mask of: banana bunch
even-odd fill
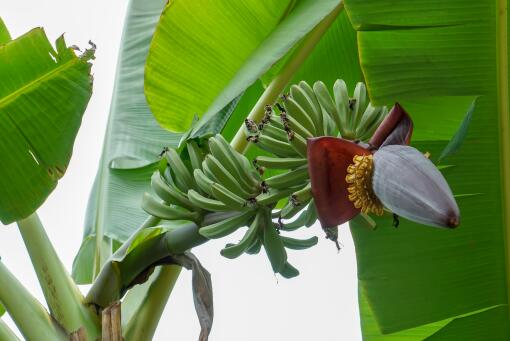
[[[353,98],[349,98],[346,85],[343,80],[336,80],[333,89],[334,100],[325,85],[320,81],[315,83],[313,88],[307,83],[303,81],[296,85],[291,85],[289,94],[282,96],[281,101],[273,106],[266,106],[265,115],[261,122],[257,124],[249,119],[245,120],[245,126],[248,139],[261,149],[275,156],[259,156],[253,162],[260,171],[267,168],[271,169],[286,170],[286,172],[264,180],[262,187],[267,188],[283,189],[295,186],[301,188],[293,192],[287,203],[278,214],[280,225],[282,230],[312,225],[317,218],[307,171],[307,139],[320,136],[340,136],[346,139],[368,141],[388,112],[387,107],[374,107],[368,101],[365,85],[361,83],[357,84]],[[300,212],[300,216],[290,223],[284,223],[282,219],[290,219],[295,217]]]
[[[318,242],[317,237],[301,240],[280,235],[280,230],[292,231],[292,228],[282,228],[278,222],[273,222],[272,209],[282,200],[302,205],[311,201],[311,195],[305,158],[300,160],[300,164],[289,177],[276,176],[264,180],[259,171],[245,156],[235,151],[220,134],[209,138],[204,146],[200,147],[196,141],[188,141],[185,152],[179,154],[176,150],[169,148],[164,150],[160,167],[152,176],[151,183],[153,194],[145,193],[141,207],[149,214],[165,220],[182,220],[193,221],[200,227],[199,233],[209,239],[222,238],[245,226],[249,227],[242,238],[237,244],[227,244],[220,254],[228,258],[235,258],[244,253],[253,254],[258,253],[263,245],[271,264],[274,272],[289,278],[295,276],[300,272],[287,262],[286,249],[303,249],[313,246]],[[203,225],[204,217],[210,212],[232,212],[228,219],[209,225]],[[292,211],[285,216],[292,216]]]
[[[305,226],[310,227],[317,219],[317,213],[312,194],[308,171],[307,154],[307,139],[319,136],[341,136],[348,139],[367,141],[388,112],[387,107],[374,107],[368,101],[365,86],[360,82],[356,87],[353,98],[349,98],[345,83],[338,79],[333,88],[333,99],[322,82],[315,83],[313,88],[304,81],[290,87],[290,93],[273,106],[267,106],[263,120],[259,123],[246,119],[245,124],[248,139],[271,156],[258,156],[251,162],[243,155],[234,150],[221,135],[212,136],[202,146],[196,141],[187,141],[185,150],[179,154],[174,148],[163,151],[160,169],[153,174],[151,183],[153,194],[145,193],[141,207],[148,213],[165,220],[185,220],[195,222],[200,228],[199,233],[209,239],[222,238],[242,228],[247,227],[242,239],[236,243],[227,244],[220,254],[228,258],[235,258],[244,253],[256,254],[264,247],[274,272],[286,277],[295,277],[299,271],[288,263],[286,249],[305,249],[317,244],[317,237],[301,240],[283,236],[280,232],[289,232]],[[211,212],[232,212],[228,219],[209,225],[204,224],[204,217]],[[263,176],[265,169],[275,169],[281,173],[267,177]],[[334,230],[328,229],[328,238],[335,240]]]
[[[303,81],[296,85],[291,85],[289,95],[282,96],[281,103],[277,103],[275,107],[267,106],[265,116],[259,125],[252,121],[246,119],[245,123],[249,140],[256,143],[262,149],[270,152],[280,157],[293,157],[297,156],[306,157],[306,139],[311,137],[328,136],[338,136],[346,139],[367,142],[388,113],[387,107],[375,107],[369,101],[365,85],[361,82],[357,84],[352,98],[349,97],[346,84],[343,80],[337,80],[333,86],[333,99],[323,81],[319,81],[314,84],[313,88],[307,83]]]

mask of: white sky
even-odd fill
[[[243,256],[236,260],[228,260],[220,256],[219,251],[228,240],[213,241],[193,251],[212,274],[215,305],[215,318],[210,340],[215,341],[284,341],[288,340],[299,341],[361,340],[358,314],[356,268],[353,243],[347,227],[341,228],[340,239],[344,246],[339,254],[331,242],[324,240],[318,225],[295,235],[310,236],[314,233],[320,237],[319,245],[309,250],[289,252],[289,259],[302,273],[297,279],[289,280],[274,277],[263,251],[257,256]],[[57,188],[39,211],[48,234],[66,267],[70,270],[74,256],[80,245],[87,198],[97,169],[111,96],[118,49],[127,0],[90,0],[86,1],[68,0],[1,0],[0,14],[14,38],[37,26],[43,26],[52,42],[65,31],[68,44],[86,47],[89,39],[98,45],[93,71],[95,79],[94,91],[77,138],[69,169]],[[161,321],[154,340],[197,340],[199,325],[195,315],[190,286],[191,275],[184,271],[177,283]],[[0,254],[2,260],[30,291],[43,302],[43,296],[16,226],[12,225],[7,227],[0,226]],[[8,317],[4,317],[12,327],[12,322]]]

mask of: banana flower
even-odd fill
[[[435,165],[423,154],[409,145],[413,128],[412,120],[402,107],[397,103],[379,126],[367,144],[335,137],[323,137],[308,139],[307,146],[307,153],[312,192],[316,205],[319,219],[323,227],[333,227],[347,222],[362,212],[382,215],[385,209],[397,215],[425,225],[453,228],[459,225],[460,219],[459,209],[448,184]]]

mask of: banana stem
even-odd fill
[[[190,223],[171,230],[159,236],[150,239],[137,246],[135,249],[127,253],[131,241],[125,242],[121,248],[123,252],[117,252],[106,262],[84,301],[90,304],[94,304],[100,307],[106,307],[115,301],[120,299],[126,290],[147,270],[152,266],[165,263],[165,259],[175,254],[180,254],[194,247],[205,243],[208,239],[202,236],[198,233],[199,227],[194,223]],[[236,212],[209,213],[204,219],[204,225],[212,224],[226,219],[236,214]]]
[[[0,261],[0,300],[2,304],[11,317],[26,340],[68,340],[66,333],[50,316],[44,308],[10,272]],[[0,331],[0,339],[3,340],[2,335]]]
[[[100,335],[98,318],[94,313],[83,304],[83,296],[62,264],[45,231],[36,213],[27,218],[17,222],[19,228],[38,278],[51,314],[69,333],[84,327],[88,335],[89,339],[94,339]]]
[[[0,320],[0,340],[7,341],[19,341],[18,337],[16,336],[3,320]]]
[[[273,105],[276,101],[294,75],[313,50],[324,34],[333,23],[344,6],[342,2],[315,27],[304,39],[293,53],[278,75],[272,80],[249,114],[247,118],[259,123],[264,115],[266,105]],[[245,153],[248,147],[247,136],[245,132],[244,126],[241,126],[232,141],[231,145],[240,153]]]
[[[181,266],[172,265],[161,267],[153,278],[137,291],[138,288],[131,289],[122,303],[123,309],[123,320],[125,319],[123,326],[124,336],[127,341],[134,340],[151,340],[153,337],[161,316],[166,305],[171,292],[176,282],[181,270]],[[135,306],[130,311],[130,305]]]

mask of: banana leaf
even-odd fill
[[[0,221],[5,224],[25,218],[39,208],[56,186],[59,179],[64,175],[72,153],[73,144],[92,90],[91,64],[87,62],[95,56],[93,50],[88,50],[81,56],[77,56],[72,48],[67,47],[62,35],[56,42],[56,49],[52,46],[42,28],[36,28],[12,41],[4,23],[0,19],[0,129],[2,133],[0,139],[0,162],[2,169],[0,176]]]
[[[390,105],[396,101],[418,104],[418,108],[406,108],[416,123],[415,127],[421,138],[413,143],[423,151],[429,150],[437,158],[447,141],[445,134],[434,134],[457,121],[454,111],[461,112],[471,98],[479,96],[463,146],[447,158],[449,167],[442,170],[457,197],[461,212],[461,225],[458,229],[449,231],[423,226],[402,220],[398,229],[391,227],[392,217],[376,218],[378,228],[374,231],[352,224],[351,229],[356,244],[362,325],[364,340],[508,340],[510,336],[508,313],[508,246],[505,239],[510,225],[508,203],[510,176],[509,158],[508,41],[506,1],[462,1],[346,0],[346,8],[354,26],[358,31],[359,54],[362,68],[371,98],[377,104]],[[452,109],[446,110],[441,102],[433,103],[438,99],[445,99]]]
[[[73,278],[79,283],[89,283],[94,279],[102,264],[111,254],[114,247],[127,239],[148,216],[140,207],[142,195],[149,187],[150,180],[160,153],[165,146],[177,146],[180,136],[162,129],[155,120],[146,102],[143,90],[145,61],[154,30],[165,4],[165,0],[131,0],[127,11],[118,62],[107,130],[100,164],[90,197],[86,216],[83,242],[73,264]]]
[[[204,118],[198,123],[201,125],[215,119],[218,112],[251,85],[322,20],[328,14],[339,5],[339,0],[261,1],[257,0],[241,1],[174,0],[169,2],[164,11],[155,33],[147,60],[145,89],[149,104],[156,118],[161,125],[172,131],[182,131],[189,128],[195,114]]]
[[[0,19],[0,44],[2,44],[2,45],[10,41],[11,39],[10,33],[9,32],[5,24],[1,18]]]

